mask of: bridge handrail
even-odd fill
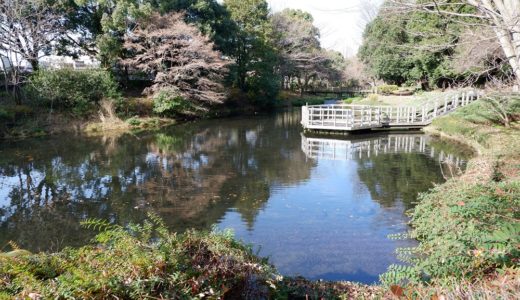
[[[382,127],[384,125],[404,125],[408,124],[425,125],[429,124],[433,119],[466,105],[480,98],[481,92],[474,90],[466,90],[463,92],[453,93],[446,93],[433,98],[422,106],[412,106],[370,105],[348,104],[318,105],[307,105],[302,108],[302,125],[307,128],[312,127],[325,129],[344,128],[356,129]]]

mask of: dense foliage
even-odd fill
[[[463,280],[476,281],[517,270],[520,259],[520,252],[518,246],[520,242],[520,170],[519,159],[520,135],[517,129],[504,126],[501,115],[507,111],[512,121],[520,116],[520,108],[513,103],[519,103],[515,95],[500,96],[512,100],[497,111],[487,108],[491,99],[501,99],[496,95],[490,95],[486,98],[473,103],[448,116],[435,120],[431,130],[463,140],[475,147],[481,156],[471,161],[465,174],[420,195],[418,204],[411,212],[411,221],[412,229],[409,233],[393,236],[393,238],[415,238],[421,243],[415,248],[398,249],[398,256],[409,265],[397,265],[390,267],[389,271],[380,277],[385,284],[401,284],[409,282],[431,282],[444,285]]]
[[[47,107],[61,109],[69,109],[78,114],[85,114],[97,106],[102,99],[118,100],[120,96],[117,83],[109,72],[100,69],[86,70],[75,70],[66,68],[57,70],[40,70],[31,76],[27,89],[31,99],[38,105],[43,105]]]
[[[232,19],[239,29],[233,38],[235,44],[230,54],[235,61],[235,65],[232,68],[232,85],[244,93],[244,96],[252,100],[258,105],[263,106],[270,105],[278,93],[279,89],[279,79],[275,72],[277,61],[277,53],[273,43],[273,34],[272,27],[269,20],[269,9],[267,1],[263,0],[224,0],[224,6],[229,12]]]
[[[370,72],[376,77],[390,83],[399,85],[404,84],[412,85],[419,82],[423,88],[438,87],[447,87],[462,81],[471,76],[480,76],[476,70],[473,74],[469,68],[488,58],[486,51],[480,56],[473,54],[473,58],[479,60],[467,65],[465,59],[463,68],[458,65],[463,48],[477,47],[474,40],[463,40],[468,33],[466,25],[467,20],[450,18],[442,14],[437,14],[419,10],[398,14],[391,12],[391,3],[385,3],[378,16],[365,27],[364,39],[358,55],[363,62],[368,66]],[[473,12],[474,8],[467,6],[455,6],[450,8],[460,14]],[[483,68],[488,71],[487,75],[493,68],[488,65]]]
[[[269,264],[253,255],[251,249],[235,241],[229,233],[202,233],[170,234],[158,218],[151,216],[150,220],[141,225],[130,225],[125,228],[94,220],[84,222],[85,226],[101,230],[100,234],[96,236],[94,244],[77,249],[66,249],[59,253],[34,255],[22,250],[0,255],[0,297],[45,298],[43,299],[98,298],[141,299],[154,297],[171,299],[218,298],[224,297],[235,298],[266,298],[279,280],[278,275]]]
[[[446,280],[450,278],[479,278],[498,269],[517,266],[520,260],[520,253],[518,247],[520,240],[520,225],[514,221],[520,219],[520,184],[516,182],[510,183],[462,184],[458,181],[454,180],[446,184],[436,188],[420,197],[420,201],[412,213],[412,223],[414,228],[409,237],[418,239],[421,243],[418,248],[408,249],[402,249],[398,251],[402,259],[414,265],[410,267],[400,266],[391,266],[389,272],[382,276],[382,280],[387,283],[400,283],[404,280],[418,281],[423,280]]]

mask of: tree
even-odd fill
[[[75,54],[82,51],[90,55],[96,55],[104,66],[110,66],[122,56],[122,45],[124,36],[127,31],[132,30],[138,19],[142,19],[148,16],[152,13],[153,9],[151,0],[63,0],[60,8],[63,14],[66,26],[68,30],[67,34],[62,36],[60,40],[61,52],[68,54]]]
[[[313,24],[314,19],[311,14],[300,10],[286,9],[271,16],[271,21],[275,35],[275,43],[276,47],[280,53],[280,60],[279,71],[282,77],[282,87],[289,88],[294,79],[302,94],[308,87],[312,80],[319,81],[317,80],[327,81],[331,84],[335,84],[342,79],[341,76],[344,66],[344,57],[339,53],[322,49],[319,40],[320,35],[319,30]]]
[[[54,5],[48,3],[44,0],[3,0],[0,4],[0,50],[18,56],[31,64],[33,70],[37,70],[39,66],[39,59],[43,56],[48,54],[52,46],[52,42],[56,40],[63,31],[61,19],[56,12]]]
[[[387,1],[383,5],[377,17],[367,26],[364,36],[364,42],[359,53],[360,59],[366,64],[373,75],[388,82],[398,84],[418,82],[425,90],[430,86],[445,86],[459,83],[469,80],[478,80],[487,76],[486,72],[476,73],[469,72],[471,68],[461,68],[457,65],[461,62],[459,54],[465,52],[461,46],[467,47],[475,38],[468,42],[464,39],[468,32],[462,21],[444,17],[440,15],[419,10],[400,11],[399,15],[392,1]],[[486,55],[478,57],[479,61],[475,61],[472,56],[473,65],[483,66],[488,70],[496,70],[496,64],[486,56],[491,53],[486,53]],[[472,12],[472,7],[460,7],[459,12]],[[480,44],[488,37],[475,40]],[[457,12],[454,6],[449,9]],[[454,3],[458,0],[450,0]]]
[[[520,1],[516,0],[465,0],[461,1],[443,0],[430,1],[426,0],[390,0],[398,10],[419,11],[426,13],[437,14],[445,18],[451,18],[464,23],[470,27],[491,27],[506,57],[518,84],[520,84]]]
[[[363,35],[363,43],[358,54],[361,61],[367,65],[370,72],[377,77],[391,83],[401,84],[407,81],[407,76],[405,72],[410,69],[410,65],[406,58],[408,56],[405,50],[397,46],[403,45],[407,42],[407,38],[405,30],[405,21],[397,17],[392,16],[388,17],[379,16],[368,24]]]
[[[277,64],[277,54],[273,45],[272,27],[269,21],[269,9],[266,0],[224,0],[224,6],[229,12],[232,20],[236,23],[238,30],[234,38],[234,47],[231,54],[237,64],[233,67],[234,85],[244,92],[260,101],[266,101],[274,98],[278,92],[279,88],[279,81],[275,73],[275,68]],[[268,103],[256,103],[263,105]]]
[[[124,48],[131,56],[121,61],[125,66],[154,76],[153,85],[144,91],[149,94],[155,94],[166,91],[176,93],[170,97],[179,97],[190,104],[190,108],[203,112],[209,105],[223,102],[226,96],[223,92],[222,81],[227,73],[227,66],[230,62],[222,59],[221,54],[213,49],[213,43],[194,26],[185,23],[183,14],[173,13],[162,16],[155,12],[146,20],[138,23],[133,31],[125,37]]]
[[[369,85],[375,85],[375,78],[369,73],[367,69],[367,65],[362,62],[357,56],[352,56],[354,57],[347,58],[344,73],[344,77],[348,86],[352,86],[365,87]]]
[[[65,35],[60,39],[62,52],[74,55],[81,51],[90,55],[97,55],[105,65],[109,65],[122,56],[122,46],[124,35],[128,30],[132,30],[137,20],[148,16],[153,12],[159,12],[163,14],[174,12],[182,12],[184,16],[184,21],[190,24],[194,24],[205,35],[210,37],[218,49],[227,54],[232,46],[234,32],[236,31],[235,24],[230,18],[228,11],[219,3],[215,0],[80,0],[62,0],[61,8],[69,34]]]
[[[233,37],[238,29],[233,21],[230,17],[230,14],[226,8],[216,0],[159,0],[157,5],[161,13],[180,12],[184,13],[184,21],[190,24],[194,24],[205,35],[209,36],[219,50],[225,54],[229,54],[234,46]]]

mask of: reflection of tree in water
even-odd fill
[[[105,218],[123,224],[142,220],[147,209],[160,214],[173,229],[181,231],[189,227],[207,228],[223,217],[231,207],[235,207],[249,227],[253,225],[258,211],[264,207],[273,185],[282,184],[293,184],[309,178],[312,163],[306,162],[300,148],[299,118],[288,113],[278,115],[274,118],[261,118],[254,120],[216,120],[175,127],[157,134],[125,135],[115,138],[71,138],[63,140],[30,140],[0,147],[0,195],[7,195],[7,200],[0,199],[0,247],[10,240],[16,241],[23,247],[34,250],[41,249],[57,249],[67,245],[83,245],[92,234],[79,228],[79,220],[87,218]]]
[[[359,162],[358,173],[359,177],[365,184],[370,192],[372,198],[384,207],[393,207],[400,198],[407,209],[412,208],[417,197],[418,191],[425,191],[432,187],[434,183],[442,182],[444,180],[438,171],[439,163],[423,154],[417,153],[400,153],[396,154],[380,154],[377,156],[359,158]]]

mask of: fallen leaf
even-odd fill
[[[404,293],[403,290],[403,288],[397,285],[392,285],[390,288],[391,292],[396,296],[398,297],[402,297]]]

